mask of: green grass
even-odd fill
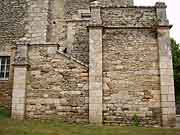
[[[7,119],[0,119],[0,135],[180,135],[180,129],[176,129],[168,128],[170,129],[156,128],[148,128],[132,127],[128,127],[110,126],[99,126],[87,125],[73,124],[69,124],[58,121],[39,121],[35,120],[23,121],[18,121]]]
[[[0,120],[3,119],[4,119],[10,116],[10,114],[7,108],[3,106],[0,106]]]

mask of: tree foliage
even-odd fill
[[[180,44],[176,43],[177,42],[173,39],[171,39],[172,52],[173,60],[174,76],[175,86],[176,98],[176,102],[179,103],[180,103]]]

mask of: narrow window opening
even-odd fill
[[[0,80],[8,80],[9,79],[9,75],[10,63],[10,57],[8,56],[0,56]]]

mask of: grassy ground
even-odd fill
[[[6,118],[10,117],[10,113],[6,107],[0,105],[0,120]]]
[[[132,127],[128,127],[108,126],[99,126],[85,125],[71,124],[63,123],[59,121],[38,121],[34,120],[30,121],[13,121],[9,119],[0,119],[0,135],[180,135],[180,129],[172,129],[152,128],[148,128]]]

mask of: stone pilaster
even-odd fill
[[[75,24],[72,22],[68,22],[67,27],[67,39],[66,43],[67,51],[68,54],[71,54],[73,44],[74,40],[75,30],[73,28]]]
[[[102,90],[103,92],[102,83],[102,29],[101,25],[102,23],[100,13],[100,9],[99,4],[96,0],[95,2],[91,3],[91,23],[89,27],[89,122],[92,123],[101,124],[103,120],[102,115],[103,108],[102,99]]]
[[[28,48],[27,43],[23,42],[24,43],[17,43],[16,55],[14,61],[13,65],[14,67],[14,79],[13,84],[12,101],[12,118],[17,119],[24,119],[25,111],[25,106],[26,88],[26,82],[27,64],[28,64],[27,57]]]
[[[166,5],[163,3],[156,3],[157,16],[159,20],[158,35],[159,53],[160,72],[160,77],[161,95],[161,104],[162,122],[162,126],[167,127],[174,127],[176,123],[176,113],[175,100],[174,83],[173,70],[172,57],[169,32],[170,27],[166,16]]]

